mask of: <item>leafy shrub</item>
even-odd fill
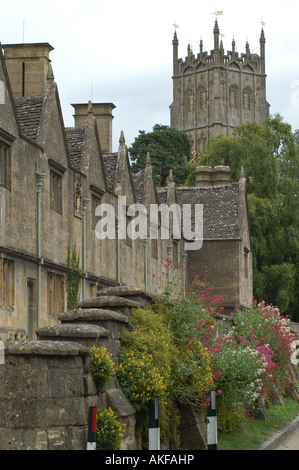
[[[93,346],[89,350],[90,360],[90,366],[92,375],[97,388],[100,392],[105,390],[105,386],[108,380],[113,376],[115,372],[114,368],[114,364],[111,358],[111,354],[104,348]]]
[[[175,351],[170,333],[161,316],[151,310],[138,309],[131,310],[129,321],[129,328],[123,333],[119,357],[119,365],[117,369],[117,376],[121,389],[137,411],[136,416],[136,428],[141,435],[148,421],[148,403],[158,396],[160,400],[160,418],[161,438],[170,438],[177,435],[177,425],[176,407],[171,398],[172,382],[172,370],[177,360]]]
[[[295,335],[291,333],[289,320],[281,315],[278,308],[271,305],[267,305],[263,302],[258,304],[256,302],[246,311],[237,309],[233,316],[234,326],[233,330],[235,339],[245,341],[258,351],[266,364],[267,368],[264,391],[271,398],[273,386],[277,388],[279,392],[283,393],[293,384],[293,378],[291,372],[291,358],[294,350],[294,346],[296,339]]]
[[[175,396],[180,403],[191,405],[196,411],[201,411],[202,407],[206,406],[208,402],[207,393],[213,384],[213,376],[210,362],[211,362],[210,356],[207,350],[197,338],[193,336],[184,347],[180,346],[180,360],[176,369],[173,374],[174,380],[173,392]]]
[[[223,433],[233,433],[237,432],[242,431],[243,427],[244,419],[244,412],[240,406],[235,406],[230,403],[227,403],[221,396],[217,401],[217,428],[218,432]]]
[[[120,423],[112,409],[110,408],[102,410],[97,410],[96,427],[96,450],[118,450],[125,430],[125,425]]]

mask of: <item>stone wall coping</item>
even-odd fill
[[[75,342],[66,341],[32,340],[22,340],[18,341],[8,340],[4,343],[5,347],[5,357],[9,355],[22,355],[57,356],[67,356],[84,355],[89,354],[89,348],[85,346]]]
[[[62,323],[75,322],[75,321],[79,322],[83,322],[85,321],[89,322],[96,321],[113,321],[117,322],[128,323],[128,317],[120,313],[115,311],[96,308],[79,308],[60,314],[58,318]]]
[[[138,302],[128,299],[124,297],[114,296],[104,296],[99,297],[95,297],[85,300],[81,301],[79,304],[79,308],[90,308],[113,307],[124,307],[135,308],[133,307],[139,308],[143,306]]]
[[[111,333],[104,328],[99,326],[81,323],[78,324],[74,323],[66,323],[64,324],[46,327],[37,330],[37,336],[40,337],[44,336],[48,337],[50,336],[57,337],[61,336],[62,337],[87,338],[111,337]]]
[[[146,299],[150,300],[154,299],[155,295],[140,288],[132,286],[112,286],[114,287],[109,287],[101,289],[98,293],[98,296],[109,296],[107,295],[124,297],[129,296],[134,296],[134,295],[143,297]]]

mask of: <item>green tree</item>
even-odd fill
[[[139,131],[139,135],[128,150],[132,161],[132,172],[138,172],[144,170],[146,163],[146,158],[147,152],[149,152],[156,179],[156,185],[164,186],[166,180],[169,175],[170,170],[173,170],[174,180],[179,184],[183,183],[186,179],[187,173],[186,162],[190,159],[191,151],[191,144],[187,135],[183,132],[165,125],[156,124],[151,132]]]
[[[236,137],[221,136],[213,139],[201,160],[200,164],[215,166],[221,164],[231,167],[233,181],[238,181],[242,165],[247,181],[248,202],[253,246],[253,260],[254,294],[257,299],[275,303],[279,306],[282,312],[295,318],[299,311],[299,202],[298,198],[299,164],[299,146],[289,124],[284,122],[280,114],[265,119],[265,126],[259,126],[255,123],[245,123],[236,129]]]

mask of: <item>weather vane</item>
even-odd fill
[[[178,27],[180,26],[176,24],[176,23],[175,21],[173,25],[172,25],[175,29],[176,32],[176,29],[180,28]]]
[[[223,15],[223,11],[217,10],[216,8],[215,12],[211,13],[211,14],[215,16],[215,18],[218,16],[222,16]]]

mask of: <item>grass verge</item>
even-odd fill
[[[267,412],[269,419],[265,420],[260,419],[256,419],[253,423],[245,420],[243,432],[228,434],[218,433],[218,450],[257,450],[261,445],[272,437],[277,432],[284,428],[289,423],[299,415],[299,404],[289,399],[285,399],[284,402],[285,406],[274,405],[269,408]]]

